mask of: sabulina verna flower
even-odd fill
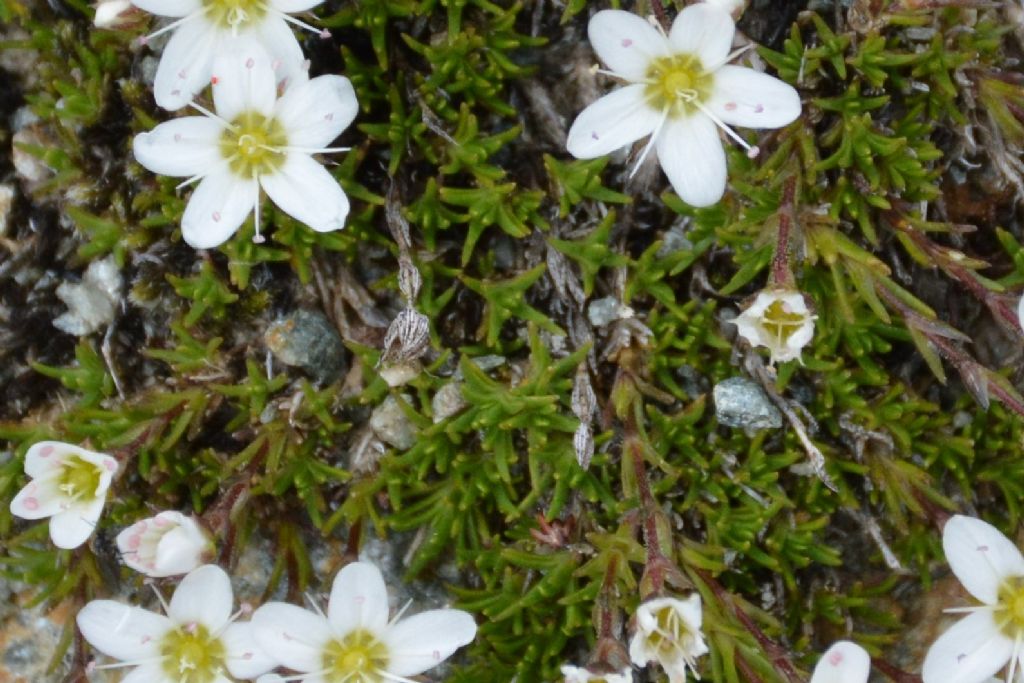
[[[258,643],[283,666],[303,674],[287,679],[323,683],[383,683],[387,681],[405,681],[441,663],[457,649],[473,641],[477,626],[469,613],[451,609],[426,611],[398,622],[398,614],[390,620],[387,591],[381,572],[372,564],[357,562],[345,566],[335,577],[326,613],[309,611],[286,603],[270,602],[257,609],[253,616],[254,633]]]
[[[871,665],[870,656],[862,647],[850,641],[837,641],[820,658],[814,670],[810,683],[867,683]]]
[[[633,664],[642,667],[651,662],[657,662],[664,669],[671,683],[682,683],[686,681],[687,669],[696,673],[696,658],[709,652],[701,633],[702,618],[702,607],[700,595],[693,593],[685,599],[666,597],[651,599],[641,604],[637,609],[635,620],[635,632],[629,644],[629,655]]]
[[[156,578],[185,574],[195,569],[211,559],[214,548],[210,537],[195,519],[176,511],[164,511],[150,518],[138,521],[118,534],[116,542],[123,561],[131,568],[148,576]]]
[[[972,607],[953,608],[946,611],[968,614],[942,634],[931,646],[925,658],[922,673],[923,683],[982,683],[1008,665],[1005,681],[1012,681],[1024,664],[1024,557],[1016,546],[993,526],[976,518],[957,515],[948,520],[943,530],[943,548],[951,569],[966,590],[982,604]]]
[[[293,82],[279,99],[271,57],[253,41],[239,41],[215,62],[212,79],[216,115],[197,106],[206,115],[174,119],[136,137],[133,146],[136,159],[149,170],[164,175],[189,178],[184,184],[199,180],[183,214],[181,227],[184,240],[195,248],[212,248],[224,242],[237,230],[250,213],[255,211],[255,239],[260,242],[260,192],[261,188],[282,211],[320,232],[341,229],[350,208],[347,197],[334,178],[310,155],[344,150],[326,147],[354,120],[358,105],[349,79],[331,74]]]
[[[577,667],[572,665],[562,665],[561,672],[564,678],[564,683],[632,683],[633,678],[631,669],[626,668],[619,672],[613,673],[599,673],[592,671],[588,668]]]
[[[234,38],[240,38],[261,43],[278,66],[276,71],[278,79],[286,83],[301,76],[305,69],[303,53],[288,23],[326,37],[327,33],[289,15],[315,8],[323,0],[131,0],[136,7],[152,14],[176,20],[148,36],[144,41],[173,30],[160,59],[153,86],[156,103],[165,109],[176,110],[188,104],[210,81],[213,65],[218,54],[230,49]]]
[[[106,29],[119,29],[133,27],[144,19],[145,15],[128,0],[102,0],[94,6],[95,12],[93,22],[97,28]]]
[[[799,291],[782,288],[770,288],[761,291],[746,309],[732,321],[739,335],[754,347],[763,346],[769,350],[771,364],[800,359],[802,350],[813,338],[816,316],[812,314],[804,295]]]
[[[166,615],[111,600],[93,600],[83,607],[76,619],[80,631],[89,645],[119,662],[99,665],[97,669],[135,667],[121,682],[130,683],[226,683],[230,681],[254,678],[272,669],[275,663],[254,643],[250,622],[235,621],[241,612],[233,614],[233,595],[229,576],[217,565],[204,565],[189,573],[181,582],[165,607]]]
[[[783,127],[798,118],[802,107],[796,90],[780,80],[748,68],[728,64],[735,26],[729,13],[715,4],[703,3],[688,6],[680,12],[667,36],[637,15],[617,10],[605,10],[593,15],[588,28],[591,45],[609,70],[603,72],[628,84],[590,104],[577,118],[568,133],[567,150],[579,159],[596,158],[650,136],[633,172],[653,149],[676,193],[686,202],[697,207],[713,205],[723,196],[727,179],[725,154],[719,136],[720,130],[754,155],[758,152],[730,127],[737,126],[766,129]]]
[[[50,518],[49,531],[51,539],[57,547],[67,549],[76,548],[86,541],[94,531],[103,508],[113,475],[117,471],[118,463],[113,457],[87,450],[71,444],[55,441],[42,441],[31,446],[25,455],[24,471],[32,478],[10,503],[12,515],[31,520]]]

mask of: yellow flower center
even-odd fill
[[[649,101],[654,108],[660,110],[669,109],[670,116],[690,115],[698,109],[696,104],[702,103],[709,97],[712,75],[706,72],[699,58],[695,55],[679,54],[652,60],[646,75],[647,87],[645,91]]]
[[[389,660],[388,651],[385,645],[378,641],[374,635],[362,629],[350,632],[343,639],[331,641],[324,650],[323,663],[328,680],[332,682],[363,683],[384,683],[386,679],[379,673],[386,670]]]
[[[1008,637],[1015,640],[1024,636],[1024,577],[1011,577],[1006,580],[999,589],[997,603],[994,613],[995,621],[1004,634]]]
[[[86,460],[77,455],[72,455],[61,463],[62,471],[59,476],[58,489],[70,498],[89,497],[94,496],[99,487],[103,471],[100,466]]]
[[[689,653],[694,643],[694,636],[678,612],[670,606],[666,606],[655,613],[656,625],[655,630],[647,636],[648,643],[656,650],[659,661],[663,662],[681,658],[689,664],[693,658]]]
[[[771,336],[775,338],[780,346],[785,346],[791,336],[807,322],[807,315],[803,313],[794,313],[787,310],[782,300],[776,300],[767,307],[762,316],[761,323]]]
[[[225,649],[220,639],[212,636],[204,626],[196,624],[170,631],[164,638],[160,646],[160,653],[162,657],[162,667],[169,678],[180,683],[212,683],[224,674]]]
[[[236,117],[222,135],[220,144],[223,156],[229,160],[229,167],[237,175],[248,178],[272,172],[283,163],[285,156],[283,149],[288,143],[283,127],[273,118],[269,118],[253,111],[247,111]]]
[[[266,12],[264,3],[259,0],[204,0],[203,4],[208,19],[219,27],[235,29],[245,24],[262,18]]]

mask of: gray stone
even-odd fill
[[[339,333],[326,316],[317,311],[299,310],[275,321],[265,332],[264,339],[267,346],[278,360],[287,365],[300,368],[319,382],[325,384],[335,381],[347,371],[344,347]]]
[[[616,297],[607,297],[590,302],[588,310],[588,317],[592,325],[596,327],[602,327],[618,320],[633,317],[634,311],[629,307],[624,305]]]
[[[370,419],[370,426],[381,440],[400,450],[406,450],[414,445],[419,430],[408,418],[398,400],[393,396],[388,396],[383,403],[374,410]],[[412,399],[405,397],[407,401]]]
[[[93,262],[86,271],[80,283],[72,283],[64,282],[57,287],[56,294],[68,307],[68,312],[57,317],[53,322],[54,326],[68,334],[79,336],[87,335],[106,327],[114,320],[121,297],[123,278],[112,255],[101,260]]]
[[[783,427],[783,418],[780,412],[772,403],[769,397],[760,385],[745,377],[732,377],[714,386],[713,395],[717,417],[720,424],[727,426],[758,430]]]
[[[434,396],[431,403],[434,423],[438,423],[460,411],[466,405],[461,390],[461,383],[453,381],[441,387]]]

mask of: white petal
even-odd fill
[[[142,10],[158,16],[177,18],[184,17],[202,9],[202,4],[201,0],[132,0],[132,4]]]
[[[923,683],[977,683],[994,674],[1006,664],[1013,650],[1013,640],[1003,635],[995,623],[991,612],[986,610],[972,613],[952,626],[934,642],[926,655],[922,670]]]
[[[252,34],[260,44],[266,48],[270,56],[277,83],[290,84],[308,80],[307,72],[308,64],[291,26],[279,16],[267,16],[259,25]]]
[[[104,654],[122,661],[134,661],[158,656],[160,641],[173,626],[168,617],[136,607],[109,600],[92,600],[77,613],[76,621],[81,633],[92,646]]]
[[[10,509],[13,514],[23,519],[34,520],[52,516],[59,513],[69,505],[67,497],[57,489],[56,482],[53,477],[32,480],[20,490],[10,504]]]
[[[630,85],[614,91],[592,103],[581,112],[572,125],[567,137],[567,149],[574,156],[581,159],[589,159],[599,157],[626,146],[650,134],[656,127],[661,117],[661,113],[649,106],[644,95],[645,85]]]
[[[84,449],[60,441],[42,441],[34,444],[29,448],[25,455],[24,468],[25,473],[34,478],[42,477],[56,469],[60,469],[60,465],[68,455],[77,454]]]
[[[206,21],[197,18],[189,21],[177,28],[164,48],[154,81],[154,97],[158,105],[168,110],[177,110],[189,103],[195,95],[205,87],[209,80],[214,50],[220,36],[218,31]]]
[[[289,145],[308,148],[322,148],[331,143],[354,119],[358,110],[358,105],[352,84],[346,77],[327,75],[292,84],[285,92],[275,106],[275,117],[284,127]]]
[[[149,663],[135,668],[123,678],[121,679],[120,683],[179,683],[168,677],[163,668],[159,663]]]
[[[275,204],[288,214],[317,231],[322,232],[342,229],[349,211],[349,201],[339,184],[323,167],[308,155],[299,153],[290,153],[282,166],[272,174],[261,175],[259,179],[260,184]]]
[[[253,209],[258,198],[258,185],[255,180],[238,178],[225,168],[210,173],[200,183],[190,198],[182,218],[182,235],[187,243],[197,249],[204,249],[218,246],[230,238]]]
[[[644,19],[635,14],[619,10],[603,10],[594,15],[588,24],[588,34],[591,45],[601,60],[610,70],[631,81],[639,81],[646,77],[651,60],[670,54],[669,45],[665,37]]]
[[[673,50],[677,52],[697,55],[705,69],[716,69],[724,63],[730,52],[735,31],[735,24],[730,15],[719,7],[703,3],[685,7],[675,19],[669,35]]]
[[[1017,314],[1018,312],[1018,322],[1022,329],[1024,329],[1024,295],[1022,295],[1018,303]]]
[[[390,652],[389,673],[399,676],[412,676],[432,668],[450,656],[457,649],[471,642],[476,634],[476,625],[471,615],[461,610],[444,609],[424,612],[405,619],[387,630],[383,639]]]
[[[158,125],[151,131],[137,135],[133,143],[133,150],[136,160],[150,171],[167,176],[186,177],[201,174],[223,159],[220,149],[220,139],[224,130],[223,125],[217,120],[201,116],[174,119]]]
[[[328,619],[335,634],[342,637],[354,629],[361,628],[375,634],[381,634],[388,624],[389,608],[387,589],[381,573],[377,567],[372,564],[363,562],[354,562],[345,566],[335,577],[328,605]]]
[[[192,526],[181,525],[166,532],[157,543],[155,559],[156,571],[149,574],[153,576],[173,576],[188,573],[201,565],[203,554],[209,544],[207,538],[194,525],[195,523],[189,520]]]
[[[232,40],[219,52],[213,63],[211,77],[213,96],[217,115],[231,123],[242,112],[255,111],[268,117],[272,112],[276,97],[277,80],[270,56],[258,41],[247,37]]]
[[[269,671],[277,666],[277,662],[266,653],[257,643],[253,634],[252,624],[248,622],[235,622],[228,627],[223,634],[221,639],[225,647],[227,667],[234,678],[245,679],[254,678]]]
[[[269,5],[275,9],[286,14],[292,14],[306,11],[321,4],[324,0],[270,0]]]
[[[801,110],[800,96],[793,87],[774,77],[745,67],[726,65],[714,73],[713,90],[707,105],[709,109],[727,124],[752,128],[771,129],[787,125],[799,117]]]
[[[669,120],[659,135],[656,145],[659,160],[675,191],[684,202],[696,207],[710,206],[719,201],[724,193],[727,179],[725,153],[715,125],[710,119],[700,113],[687,117]]]
[[[254,611],[251,621],[253,635],[258,645],[281,665],[299,672],[319,671],[323,665],[323,651],[332,634],[327,619],[297,606],[279,602],[269,602]]]
[[[74,505],[69,509],[54,515],[49,522],[49,531],[52,542],[59,548],[68,549],[76,548],[83,544],[94,532],[105,501],[105,495],[94,499],[85,504]]]
[[[1007,577],[1024,576],[1024,558],[1016,546],[994,527],[979,519],[960,515],[956,515],[947,522],[943,530],[943,548],[951,569],[969,593],[982,602],[988,604],[996,604],[999,588]]]
[[[229,577],[223,569],[216,565],[204,565],[188,574],[177,587],[168,606],[168,616],[176,623],[182,625],[197,623],[202,625],[212,632],[219,632],[228,622],[232,614],[233,602],[233,593]]]
[[[848,641],[839,641],[832,645],[822,656],[815,667],[810,683],[866,683],[870,672],[871,662],[869,655],[864,649],[855,643]]]

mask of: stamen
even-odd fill
[[[418,683],[408,678],[407,678],[378,669],[373,672],[386,680],[397,682],[395,683]]]
[[[712,66],[704,69],[707,72],[714,72],[722,66],[731,62],[757,46],[753,43],[748,44],[735,50],[731,53],[723,60]]]
[[[261,244],[265,242],[265,238],[260,232],[260,225],[261,221],[260,210],[261,199],[260,194],[260,187],[258,181],[258,176],[254,169],[252,176],[253,181],[257,184],[257,194],[254,207],[254,223],[255,233],[253,239],[253,243],[257,244]]]
[[[169,607],[167,602],[164,597],[160,591],[154,583],[150,583],[150,585],[156,595],[158,600],[163,608],[165,614],[169,614]]]
[[[303,29],[313,33],[324,39],[330,38],[331,36],[329,30],[315,27],[292,16],[271,8],[271,11],[278,15],[283,19],[288,22]]]
[[[588,71],[592,74],[599,74],[624,81],[635,82],[622,75],[614,71],[601,68],[598,64],[594,64]]]
[[[187,22],[205,13],[209,7],[203,7],[203,8],[177,20],[161,28],[154,32],[139,38],[139,45],[146,45],[150,40],[170,31]]]
[[[321,617],[326,618],[325,614],[321,608],[320,605],[313,595],[307,590],[304,594],[305,599],[313,610]]]
[[[121,668],[142,666],[148,664],[160,662],[167,658],[164,656],[163,656],[127,661],[120,661],[101,665],[93,664],[93,668],[97,670],[117,669]]]
[[[748,157],[752,159],[757,157],[760,153],[759,146],[751,145],[740,136],[732,129],[706,107],[695,99],[689,101],[709,118],[731,138],[738,144],[746,150]]]
[[[646,17],[649,24],[656,28],[665,39],[669,38],[660,22],[655,15],[651,14]]]
[[[942,611],[946,613],[971,613],[983,611],[997,611],[1001,608],[1000,606],[986,605],[982,605],[978,606],[974,606],[953,608],[947,608]]]
[[[188,104],[204,115],[219,122],[228,129],[232,131],[236,131],[237,127],[226,121],[226,120],[197,103],[192,99]]]
[[[634,177],[645,160],[656,141],[656,140],[668,117],[670,107],[664,107],[662,114],[646,145],[628,177],[630,180]]]
[[[409,599],[388,622],[389,627],[394,624],[397,623],[402,616],[412,604],[414,600]]]
[[[337,147],[311,148],[291,146],[285,146],[277,148],[266,148],[277,153],[291,152],[307,154],[334,153],[351,151],[352,147]]]

